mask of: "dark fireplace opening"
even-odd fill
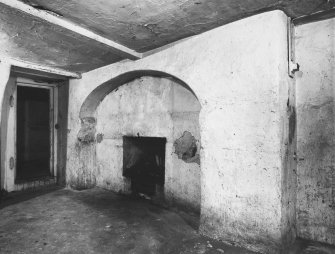
[[[166,138],[150,137],[135,137],[123,136],[123,176],[130,178],[132,194],[138,195],[139,194],[144,194],[151,197],[157,194],[157,191],[163,189],[165,176],[165,152]]]

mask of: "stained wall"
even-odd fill
[[[303,25],[296,27],[296,61],[300,64],[302,73],[296,82],[297,108],[298,170],[297,221],[297,229],[299,237],[335,244],[335,134],[334,130],[335,126],[334,102],[335,70],[335,19],[328,19],[330,20],[321,21]]]

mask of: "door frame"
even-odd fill
[[[56,178],[57,176],[57,130],[55,126],[57,122],[58,108],[58,89],[56,84],[44,83],[37,83],[31,80],[26,79],[22,78],[17,78],[16,83],[16,92],[18,86],[45,89],[49,90],[49,113],[50,147],[50,176]],[[15,122],[17,118],[17,102],[15,104]],[[15,145],[16,143],[17,133],[16,131],[15,138]],[[15,172],[17,170],[15,166]],[[17,100],[17,95],[15,99]],[[16,127],[16,122],[15,125]],[[15,160],[16,162],[16,157]]]
[[[24,87],[28,87],[45,89],[49,90],[50,94],[49,101],[49,113],[50,119],[49,117],[50,139],[50,176],[56,178],[57,176],[57,130],[55,126],[57,122],[58,108],[58,89],[57,84],[45,83],[38,83],[28,79],[22,78],[17,78],[16,83],[16,92],[18,86]],[[17,109],[16,107],[17,103],[15,103],[15,122],[17,118]],[[17,132],[15,135],[15,145],[16,143]],[[16,173],[16,167],[15,170]],[[17,101],[17,96],[16,99]],[[16,162],[16,157],[15,160]]]
[[[58,114],[58,83],[37,82],[26,78],[16,77],[13,92],[11,95],[14,101],[10,109],[8,116],[7,142],[7,146],[5,160],[5,186],[4,186],[7,191],[19,190],[23,188],[22,184],[16,184],[17,158],[17,128],[16,130],[17,122],[17,86],[26,87],[48,89],[50,92],[50,107],[49,105],[50,122],[50,174],[52,178],[57,179],[57,141],[58,143],[57,135],[58,135],[56,126]],[[14,168],[9,162],[12,156],[14,160]]]

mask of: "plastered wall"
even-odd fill
[[[303,238],[311,239],[325,242],[335,244],[335,150],[334,115],[335,57],[335,18],[296,27],[296,60],[301,65],[302,76],[296,80],[297,100],[298,168],[297,223],[298,235]]]
[[[1,107],[0,114],[1,124],[0,122],[1,137],[0,141],[1,145],[1,178],[0,176],[1,184],[1,189],[3,189],[7,187],[7,175],[4,169],[5,167],[5,163],[7,158],[6,155],[7,141],[5,138],[7,134],[7,124],[8,112],[9,110],[7,105],[6,100],[8,100],[9,94],[8,87],[6,91],[6,89],[8,81],[9,81],[10,71],[11,66],[7,64],[0,63],[0,95],[1,95],[0,99]]]
[[[97,186],[110,189],[116,192],[129,193],[130,185],[129,179],[122,176],[123,168],[123,136],[163,137],[167,138],[165,162],[165,182],[164,187],[165,197],[168,201],[200,211],[200,165],[196,162],[186,163],[175,154],[174,142],[186,131],[190,132],[198,142],[198,152],[200,148],[199,115],[200,105],[195,96],[188,90],[171,80],[165,78],[143,77],[123,85],[109,94],[98,107],[96,116],[97,120],[96,132],[104,138],[96,144],[97,171],[96,176]]]
[[[292,196],[288,194],[288,189],[294,185],[287,165],[288,111],[289,83],[287,73],[287,17],[282,11],[272,11],[235,22],[188,39],[137,61],[124,61],[83,74],[82,79],[71,81],[70,89],[67,178],[68,183],[81,179],[88,182],[98,167],[92,156],[96,151],[87,150],[83,153],[77,139],[81,128],[80,109],[86,97],[99,85],[120,75],[135,70],[155,70],[167,73],[180,79],[190,86],[198,98],[201,105],[199,122],[201,141],[200,161],[201,165],[201,217],[200,232],[205,235],[228,242],[266,253],[276,253],[294,238],[294,230],[290,230],[293,223],[295,202]],[[86,160],[90,166],[83,166],[81,161]]]

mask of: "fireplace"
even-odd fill
[[[132,194],[139,195],[143,194],[150,197],[157,195],[157,190],[163,189],[165,176],[165,152],[166,138],[150,137],[135,137],[123,136],[123,176],[131,179],[131,188]]]

